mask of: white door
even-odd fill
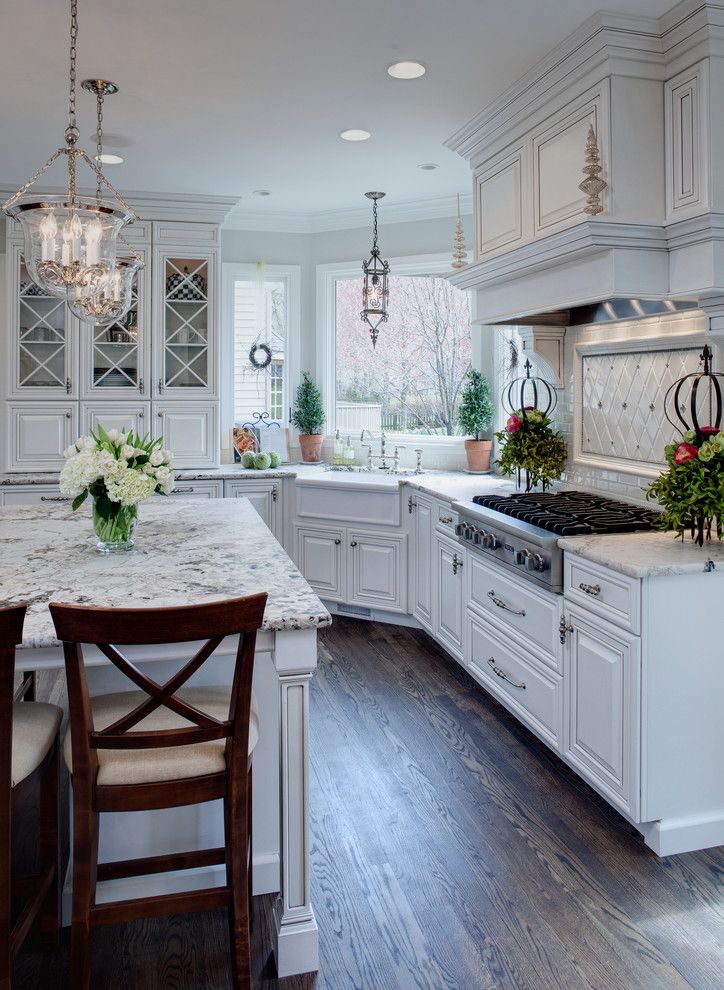
[[[131,430],[141,436],[151,432],[151,408],[150,403],[137,402],[126,403],[109,401],[81,403],[81,430],[85,434],[95,431],[100,424],[106,431],[114,429],[119,430]]]
[[[410,583],[412,591],[412,613],[427,630],[432,631],[432,584],[433,562],[432,551],[433,505],[431,500],[417,493],[412,495],[410,532],[412,541],[410,557]]]
[[[464,561],[463,552],[458,544],[438,535],[435,539],[435,582],[434,636],[457,659],[463,662],[463,618],[464,614],[463,593],[463,573]]]
[[[399,612],[407,613],[407,594],[405,545],[406,537],[391,537],[351,530],[347,530],[347,553],[349,580],[348,601],[353,604]]]
[[[609,800],[636,820],[639,812],[640,766],[640,640],[603,621],[592,621],[583,609],[566,605],[564,615],[570,627],[566,707],[566,759]]]
[[[163,437],[164,446],[172,452],[175,468],[202,468],[218,466],[219,456],[218,409],[217,403],[180,402],[172,403],[154,403],[153,410],[154,435]]]
[[[10,471],[56,471],[61,469],[64,463],[63,451],[78,437],[78,402],[58,403],[49,402],[9,404],[7,408],[8,430],[8,467]]]
[[[297,562],[300,570],[308,582],[321,597],[336,601],[344,601],[344,581],[345,529],[314,527],[297,527],[296,532]]]
[[[283,517],[281,502],[281,480],[230,482],[225,482],[225,498],[248,498],[254,508],[274,535],[281,541],[281,528]]]

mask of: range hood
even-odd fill
[[[645,18],[622,14],[596,14],[446,143],[469,161],[474,174],[475,261],[448,277],[458,287],[476,291],[476,322],[487,325],[506,324],[537,328],[539,338],[559,341],[566,327],[656,316],[696,308],[704,310],[712,334],[724,334],[724,171],[719,168],[719,151],[724,141],[724,11],[721,4],[685,0],[662,18]],[[605,182],[601,215],[590,215],[579,185],[584,175],[586,137],[591,127],[597,139]]]

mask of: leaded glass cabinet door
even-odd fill
[[[82,323],[81,328],[83,343],[82,359],[83,398],[131,399],[150,396],[150,304],[149,291],[151,283],[149,249],[134,245],[134,249],[143,257],[146,266],[138,272],[134,281],[132,306],[121,320],[108,326],[98,326]]]
[[[10,321],[11,341],[9,395],[26,398],[78,396],[73,364],[78,331],[78,322],[69,312],[63,300],[46,295],[30,280],[22,254],[23,244],[12,239],[8,243]]]
[[[154,349],[156,365],[155,375],[155,397],[171,398],[215,395],[216,391],[217,299],[216,283],[217,279],[216,253],[199,252],[186,254],[173,251],[160,251],[156,259],[156,283],[158,324],[157,329],[162,337]]]

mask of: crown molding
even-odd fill
[[[223,230],[241,230],[265,232],[314,233],[369,227],[370,212],[368,207],[357,207],[345,210],[327,211],[314,214],[304,214],[289,212],[256,212],[246,210],[244,202],[240,200],[225,219]],[[457,214],[457,195],[401,203],[385,203],[380,212],[379,225],[453,217]],[[472,214],[472,193],[460,194],[460,209],[462,214]]]
[[[138,215],[140,219],[149,221],[162,220],[215,223],[221,224],[238,201],[238,197],[183,194],[163,194],[140,191],[122,191],[123,197]],[[64,187],[33,187],[28,194],[35,192],[41,195],[61,195],[66,191]],[[17,187],[4,183],[0,183],[0,199],[5,200],[15,192]],[[84,188],[78,191],[81,196],[93,197],[96,189]]]

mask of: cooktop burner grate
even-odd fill
[[[587,492],[551,492],[547,493],[524,493],[509,495],[475,496],[473,501],[479,505],[562,536],[635,532],[654,528],[657,512]]]

